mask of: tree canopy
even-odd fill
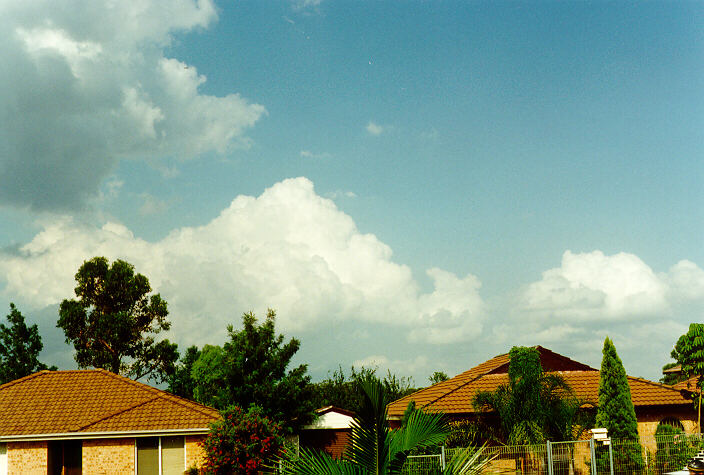
[[[24,317],[14,304],[10,302],[10,313],[6,316],[9,326],[0,323],[0,385],[42,370],[48,369],[47,365],[37,360],[43,346],[36,324],[27,327]]]
[[[315,410],[307,367],[305,363],[288,370],[293,357],[300,347],[300,342],[294,338],[285,343],[283,335],[275,335],[275,311],[269,310],[264,322],[259,324],[253,313],[245,313],[242,318],[243,328],[237,331],[230,325],[228,329],[229,340],[222,346],[205,345],[190,372],[194,382],[193,396],[198,402],[222,409],[234,404],[246,409],[253,404],[261,407],[265,415],[291,428],[309,422],[312,418]]]
[[[324,407],[330,405],[349,410],[356,413],[361,409],[365,396],[361,390],[360,381],[371,376],[376,376],[376,369],[361,367],[358,371],[353,365],[350,369],[349,377],[347,376],[341,366],[324,380],[313,385],[313,395],[316,407]],[[415,391],[410,378],[403,376],[399,377],[387,370],[386,376],[381,380],[386,396],[390,401],[394,401]]]
[[[180,359],[176,365],[174,371],[168,376],[168,391],[176,395],[189,399],[194,399],[195,382],[192,376],[193,366],[200,356],[202,352],[195,345],[188,348],[185,353]]]
[[[691,323],[688,332],[680,337],[670,355],[681,365],[681,372],[684,379],[688,379],[697,376],[697,386],[699,394],[698,406],[698,426],[701,432],[701,402],[702,384],[704,381],[704,324],[696,323]]]
[[[430,383],[433,384],[437,384],[437,383],[445,381],[449,379],[449,377],[445,372],[439,371],[435,371],[429,378]]]
[[[67,343],[73,344],[76,351],[75,358],[80,368],[91,367],[101,368],[136,379],[144,377],[161,382],[172,372],[178,356],[177,347],[166,340],[156,341],[156,334],[169,329],[167,304],[159,294],[148,295],[151,289],[148,279],[143,274],[135,274],[133,265],[119,259],[110,264],[105,257],[95,257],[83,263],[74,277],[77,283],[75,290],[76,299],[64,299],[60,306],[57,326],[63,329]]]

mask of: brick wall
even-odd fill
[[[202,464],[204,456],[204,451],[200,445],[200,442],[205,439],[206,435],[198,435],[194,436],[186,436],[185,440],[186,460],[186,468],[196,467],[200,468]]]
[[[347,447],[349,440],[351,429],[311,429],[307,430],[301,430],[299,436],[299,443],[301,447],[312,448],[326,452],[335,458],[341,458]]]
[[[8,473],[13,474],[40,475],[46,475],[48,471],[47,469],[48,461],[48,445],[45,440],[40,442],[9,442],[7,445],[8,469]]]
[[[83,473],[92,474],[105,474],[126,473],[133,474],[135,470],[135,438],[122,438],[120,439],[101,439],[83,440],[82,457],[82,469]]]

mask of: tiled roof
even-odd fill
[[[698,376],[693,376],[688,379],[680,382],[672,386],[674,388],[678,390],[685,390],[693,392],[698,392],[697,384]]]
[[[477,391],[494,391],[499,385],[508,383],[507,369],[510,355],[504,354],[491,359],[453,378],[418,391],[389,404],[388,411],[390,417],[401,417],[409,402],[413,400],[418,408],[424,407],[442,411],[448,414],[466,414],[475,412],[472,402]],[[540,352],[544,370],[562,375],[578,397],[587,402],[597,405],[600,374],[598,370],[574,361],[541,347],[536,347]],[[676,405],[682,404],[691,405],[691,401],[683,396],[678,389],[639,378],[628,377],[633,402],[635,406]]]
[[[89,370],[61,371],[42,371],[0,386],[0,437],[21,436],[40,434],[159,431],[207,429],[210,423],[219,418],[219,413],[213,409],[101,369]]]

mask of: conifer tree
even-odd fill
[[[607,428],[609,437],[613,439],[625,439],[632,441],[638,441],[638,431],[637,420],[626,373],[621,360],[611,339],[607,337],[604,342],[603,353],[598,394],[599,402],[596,419],[596,426]],[[626,466],[640,468],[643,464],[639,444],[633,444],[633,448],[626,444],[614,453],[614,465],[629,464]]]

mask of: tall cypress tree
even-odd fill
[[[638,432],[637,420],[626,373],[621,360],[611,339],[607,337],[604,343],[598,395],[599,403],[596,419],[596,427],[608,428],[608,435],[613,439],[626,439],[636,442],[632,445],[621,445],[618,450],[614,452],[614,464],[636,469],[642,467],[643,463],[640,448]]]

